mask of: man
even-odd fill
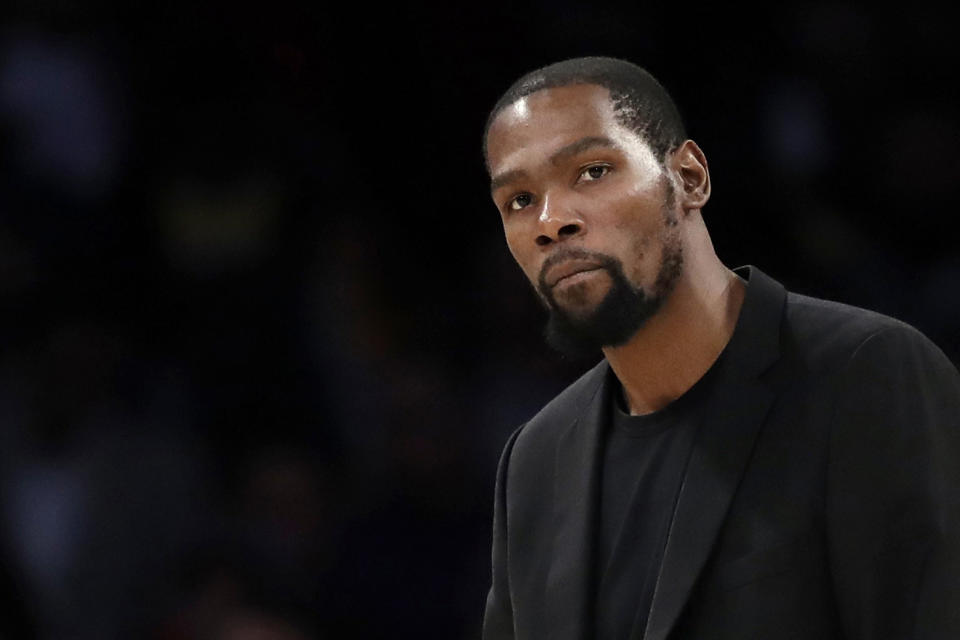
[[[945,356],[914,328],[876,313],[794,294],[752,266],[730,271],[717,259],[701,213],[712,191],[705,153],[687,136],[670,97],[647,72],[625,61],[588,57],[545,67],[519,79],[492,110],[484,137],[493,199],[500,211],[509,249],[549,311],[547,338],[565,351],[603,350],[603,359],[510,437],[498,468],[493,535],[493,577],[484,619],[484,639],[596,638],[611,639],[960,638],[960,376]]]

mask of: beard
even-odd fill
[[[547,343],[562,354],[572,358],[588,357],[604,347],[615,347],[626,343],[659,309],[672,290],[682,270],[683,258],[682,247],[675,229],[675,220],[671,222],[668,217],[661,258],[656,279],[650,292],[630,283],[620,260],[612,256],[580,249],[572,249],[554,254],[544,265],[538,281],[537,289],[549,313],[544,333]],[[593,262],[606,271],[611,281],[610,288],[602,300],[588,313],[571,313],[558,304],[545,280],[546,271],[556,263],[569,259],[581,259]]]

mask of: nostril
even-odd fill
[[[536,244],[540,246],[544,246],[550,243],[551,239],[545,235],[539,235],[535,240]]]
[[[575,235],[579,230],[579,226],[575,224],[569,224],[559,228],[558,235],[562,237]]]

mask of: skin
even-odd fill
[[[603,348],[603,353],[621,383],[630,412],[638,416],[662,409],[694,385],[716,360],[731,337],[745,293],[745,283],[718,260],[700,211],[710,197],[710,178],[706,158],[696,143],[689,139],[667,154],[661,166],[647,143],[616,120],[607,89],[596,85],[575,85],[541,90],[521,99],[501,111],[491,125],[487,139],[487,159],[491,177],[491,195],[501,214],[507,244],[514,258],[535,288],[547,259],[575,248],[618,257],[630,282],[652,294],[666,244],[671,238],[682,246],[683,269],[657,312],[624,345]],[[604,297],[611,283],[607,270],[591,268],[589,259],[554,260],[544,274],[557,304],[575,316],[587,317]],[[668,206],[668,184],[673,186],[673,204]]]

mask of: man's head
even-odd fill
[[[703,154],[692,141],[686,140],[682,123],[667,93],[648,73],[627,62],[603,58],[586,58],[559,63],[528,74],[515,83],[495,106],[488,121],[484,147],[494,200],[500,211],[509,248],[550,312],[546,336],[552,345],[570,354],[626,343],[665,302],[683,272],[686,218],[709,198],[709,179]]]

